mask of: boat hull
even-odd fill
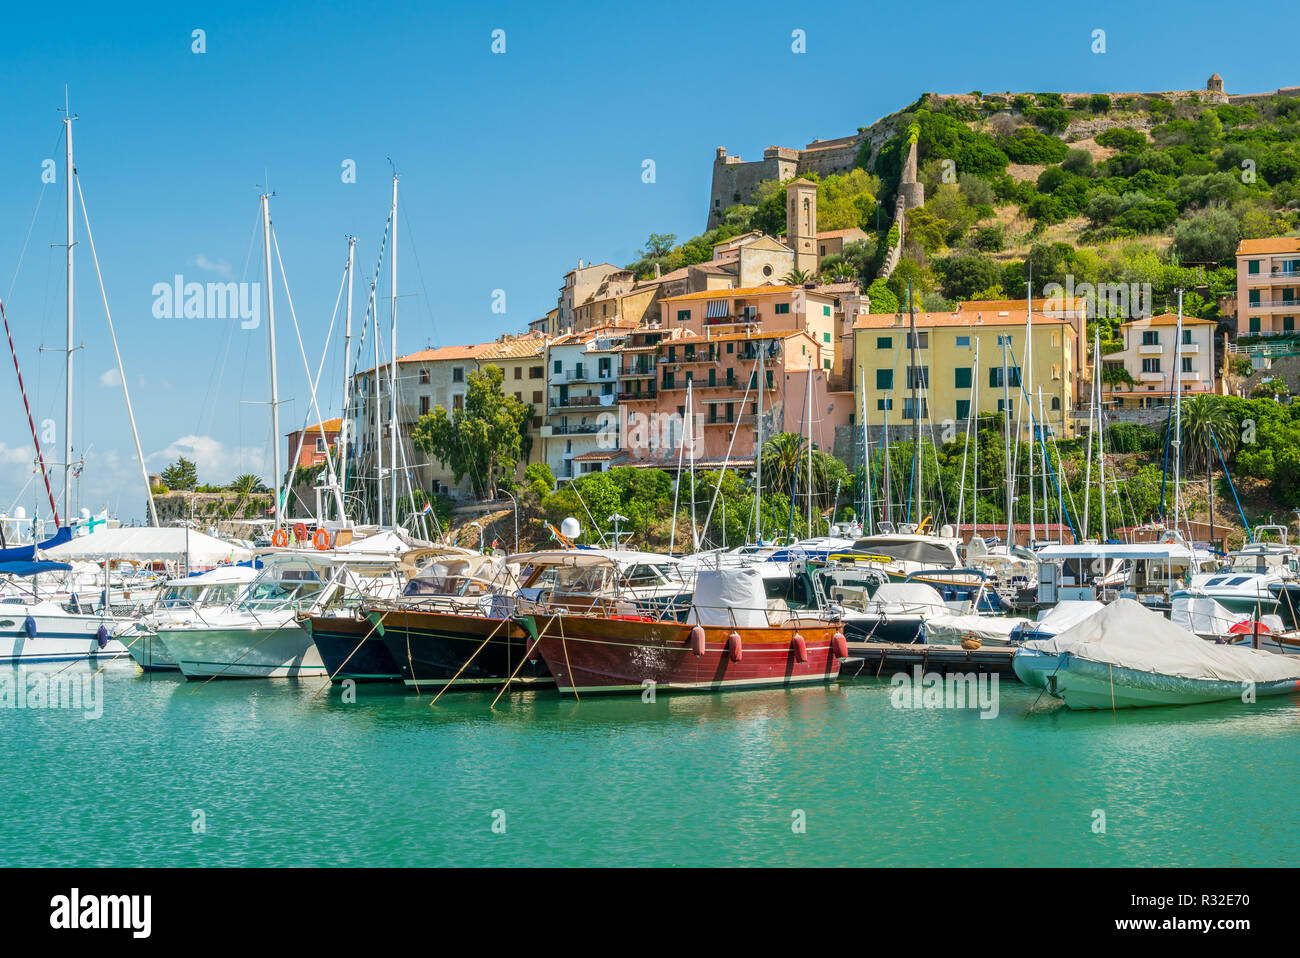
[[[1012,668],[1021,682],[1031,687],[1053,690],[1056,675],[1063,657],[1057,654],[1039,652],[1029,649],[1019,648],[1012,657]]]
[[[402,676],[397,664],[372,621],[366,618],[310,616],[302,621],[309,631],[326,671],[336,684],[346,681],[367,682],[401,681]]]
[[[20,608],[9,614],[0,607],[0,664],[26,664],[46,662],[75,661],[96,658],[108,658],[126,654],[127,650],[123,643],[111,636],[101,648],[97,636],[101,625],[111,633],[117,623],[100,617],[74,615],[60,616],[36,614],[30,616],[35,622],[35,635],[29,635],[26,629],[27,616]]]
[[[1055,693],[1072,709],[1084,710],[1194,704],[1231,700],[1242,701],[1245,689],[1242,683],[1207,679],[1189,679],[1146,672],[1089,661],[1067,654],[1055,676]],[[1255,684],[1253,696],[1260,697],[1300,692],[1300,681],[1288,679],[1282,681]]]
[[[453,613],[389,610],[382,619],[383,641],[405,685],[418,689],[429,688],[471,689],[499,686],[513,675],[513,682],[524,684],[551,684],[550,675],[524,627],[516,620]]]
[[[703,655],[692,650],[692,626],[675,622],[648,622],[569,615],[551,617],[541,613],[527,620],[537,635],[537,646],[561,692],[594,693],[642,693],[652,685],[658,691],[705,691],[825,683],[838,677],[841,661],[834,653],[833,638],[841,626],[820,621],[795,620],[779,628],[706,627]],[[793,646],[796,632],[803,637],[806,650],[805,661],[800,662]],[[729,637],[733,632],[741,638],[739,660],[729,652]]]
[[[322,676],[326,674],[323,662],[309,633],[293,620],[278,626],[270,623],[250,628],[160,628],[158,633],[186,678],[286,678]]]
[[[154,631],[145,629],[124,636],[129,653],[134,661],[145,671],[179,671],[179,667],[161,638]]]

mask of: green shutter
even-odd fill
[[[892,389],[892,383],[893,369],[876,369],[876,389]]]
[[[972,371],[970,367],[957,367],[955,370],[955,388],[960,389],[969,389],[972,385]]]

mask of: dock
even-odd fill
[[[953,672],[993,673],[1015,677],[1011,662],[1015,646],[988,646],[969,651],[958,645],[937,645],[913,643],[848,642],[849,656],[841,667],[841,679],[859,676],[887,675],[919,665],[923,670],[945,674]]]

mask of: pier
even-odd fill
[[[1012,659],[1015,646],[986,646],[971,651],[958,645],[934,645],[910,643],[849,642],[848,646],[849,656],[841,666],[841,678],[889,674],[893,671],[919,665],[925,670],[946,674],[951,671],[986,673],[1013,676]]]

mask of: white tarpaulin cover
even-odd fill
[[[930,644],[959,644],[962,639],[969,637],[978,638],[982,644],[1009,645],[1012,629],[1027,624],[1028,620],[1021,618],[997,616],[962,615],[928,617],[925,622],[926,641]]]
[[[1220,645],[1200,638],[1130,599],[1119,599],[1092,616],[1052,638],[1025,642],[1021,648],[1057,655],[1065,653],[1087,661],[1154,674],[1190,679],[1206,679],[1238,683],[1248,682],[1265,683],[1300,679],[1300,660],[1240,646]]]
[[[1040,634],[1057,635],[1103,610],[1106,606],[1097,600],[1063,600],[1041,614],[1036,623],[1037,630]]]
[[[197,531],[174,527],[142,527],[100,530],[43,551],[41,557],[54,561],[84,560],[98,562],[121,559],[139,562],[188,560],[190,565],[204,567],[249,560],[253,555],[251,551]]]
[[[869,611],[890,614],[929,614],[937,609],[942,614],[949,613],[941,595],[934,587],[918,582],[894,583],[881,583],[868,604]]]
[[[755,628],[768,626],[767,603],[762,576],[753,568],[743,567],[734,569],[702,570],[697,573],[691,613],[688,618],[688,623],[722,627],[731,626]]]
[[[1229,629],[1238,622],[1251,619],[1250,613],[1233,613],[1215,600],[1209,597],[1175,596],[1172,601],[1171,621],[1178,626],[1199,636],[1220,636],[1228,634]]]

